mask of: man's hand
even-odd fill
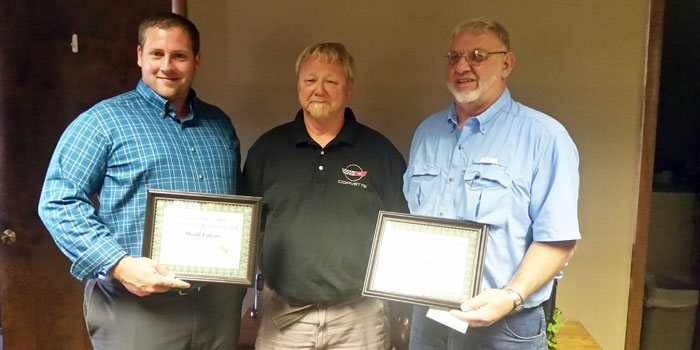
[[[128,256],[124,256],[113,268],[110,273],[118,280],[132,293],[138,296],[146,296],[155,293],[162,293],[167,291],[171,288],[190,288],[189,284],[174,277],[174,273],[170,272],[151,259],[143,257],[136,258]]]
[[[496,322],[513,310],[514,306],[513,300],[509,293],[505,290],[499,289],[489,289],[482,292],[477,296],[462,303],[461,307],[461,311],[453,310],[450,313],[454,316],[468,323],[470,327],[486,327]]]
[[[551,281],[558,272],[562,270],[568,260],[574,253],[576,246],[576,240],[568,241],[534,242],[530,245],[518,269],[507,285],[518,292],[524,302],[530,295]],[[455,310],[450,311],[454,316],[469,323],[472,327],[486,327],[496,322],[513,310],[514,306],[513,298],[508,291],[501,289],[488,289],[461,305],[461,311]]]

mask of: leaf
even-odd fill
[[[558,308],[555,308],[552,318],[551,322],[548,323],[546,328],[547,330],[547,338],[548,348],[551,350],[557,350],[559,349],[556,338],[556,335],[567,320],[561,318],[562,311]]]

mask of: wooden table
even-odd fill
[[[568,320],[560,329],[556,336],[559,347],[560,350],[601,350],[602,348],[593,338],[583,326],[580,322],[576,321]]]

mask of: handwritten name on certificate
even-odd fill
[[[191,209],[176,207],[164,208],[160,262],[164,264],[238,269],[240,264],[240,258],[244,215],[240,213],[234,213]]]
[[[405,293],[421,296],[425,296],[436,293],[460,296],[463,290],[465,270],[465,263],[469,249],[469,238],[421,232],[398,228],[391,222],[386,222],[373,285],[374,289],[389,292]]]

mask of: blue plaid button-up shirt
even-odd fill
[[[124,256],[140,256],[142,247],[147,188],[223,194],[235,194],[239,175],[240,159],[239,142],[230,119],[218,108],[200,100],[191,93],[189,113],[181,124],[175,117],[175,112],[167,101],[140,81],[136,89],[99,103],[76,118],[66,130],[59,141],[49,165],[39,205],[39,214],[60,249],[72,261],[71,272],[78,279],[85,280],[107,272]],[[92,194],[98,194],[99,207],[96,211],[90,200]]]

